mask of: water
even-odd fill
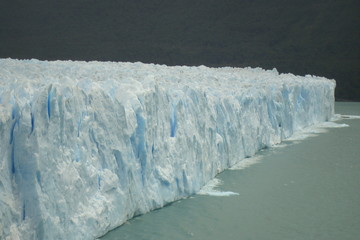
[[[259,163],[241,170],[227,170],[217,176],[223,183],[216,190],[234,192],[239,194],[225,197],[198,195],[174,203],[166,207],[136,218],[104,236],[103,240],[125,239],[134,240],[163,240],[174,239],[178,240],[193,239],[222,240],[240,239],[253,240],[308,239],[340,240],[360,239],[360,120],[356,119],[340,120],[336,123],[347,123],[349,127],[328,129],[327,132],[319,134],[301,141],[288,141],[284,143],[286,147],[269,149],[258,153]],[[354,115],[360,115],[360,103],[336,103],[336,112],[341,114]]]

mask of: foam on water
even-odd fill
[[[239,195],[239,194],[234,192],[228,191],[220,191],[215,189],[220,186],[222,183],[221,179],[215,178],[211,180],[208,183],[203,186],[197,194],[200,195],[204,195],[215,196],[219,197],[230,196]]]
[[[344,119],[360,119],[360,116],[356,115],[341,115],[341,118]]]
[[[334,122],[322,122],[313,126],[302,129],[301,131],[297,132],[284,141],[291,141],[295,143],[310,137],[314,137],[319,134],[327,132],[327,129],[332,128],[338,128],[349,127],[348,124],[341,123],[341,124]],[[228,169],[231,170],[241,170],[249,167],[260,162],[264,156],[260,155],[255,155],[255,156],[243,159]],[[348,115],[342,115],[336,114],[332,121],[337,121],[343,119],[360,119],[360,116]],[[271,148],[279,148],[286,147],[286,144],[281,143],[271,146]]]
[[[249,167],[260,162],[262,160],[263,156],[259,155],[255,155],[255,156],[247,158],[244,159],[240,161],[228,169],[231,170],[241,170]]]
[[[334,122],[322,122],[320,123],[319,123],[309,127],[307,127],[297,132],[290,137],[285,140],[288,141],[296,141],[303,140],[309,137],[313,137],[318,135],[318,134],[327,132],[327,129],[332,128],[338,128],[349,127],[349,125],[347,124],[341,124]],[[333,121],[337,121],[337,118],[334,118]],[[355,119],[357,118],[352,118]]]

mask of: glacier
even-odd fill
[[[163,206],[168,203],[196,193],[220,172],[263,149],[279,143],[305,127],[331,120],[334,115],[334,98],[335,80],[308,75],[279,74],[276,69],[266,70],[259,68],[218,68],[156,65],[139,63],[109,62],[52,61],[0,59],[0,239],[95,239],[135,216]]]

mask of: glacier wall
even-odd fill
[[[334,113],[334,95],[335,81],[313,76],[300,77],[289,74],[279,74],[275,69],[270,71],[246,68],[171,67],[138,63],[116,63],[24,60],[0,59],[0,239],[93,239],[120,225],[133,216],[144,213],[168,203],[195,193],[218,173],[245,158],[253,155],[259,150],[280,142],[306,126],[331,119]]]

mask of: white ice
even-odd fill
[[[142,214],[176,200],[196,193],[217,174],[262,149],[277,144],[309,126],[332,119],[334,115],[334,95],[335,81],[308,75],[304,77],[278,73],[276,69],[272,70],[245,68],[169,67],[160,65],[133,63],[53,61],[0,59],[0,239],[93,239],[122,224],[133,216]]]

